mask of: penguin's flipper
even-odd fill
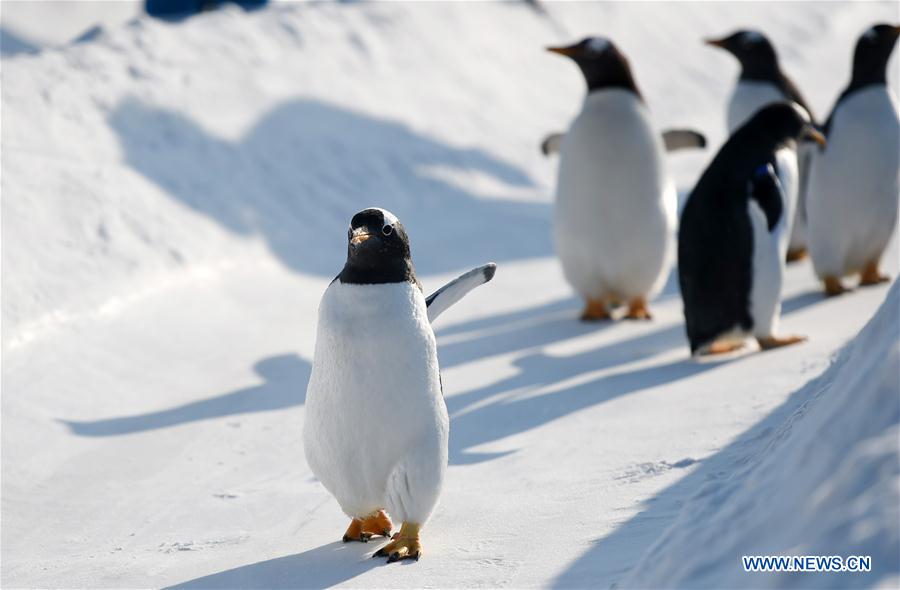
[[[466,295],[474,288],[491,280],[495,274],[496,268],[496,263],[489,263],[467,272],[445,285],[427,297],[426,304],[429,321],[433,323],[438,316]]]
[[[541,150],[544,156],[549,156],[560,151],[560,146],[565,133],[558,132],[547,135],[541,143]]]
[[[685,149],[698,148],[705,148],[707,144],[706,139],[704,135],[696,131],[688,129],[672,129],[663,131],[662,136],[665,148],[668,153]]]
[[[750,182],[750,196],[757,201],[760,207],[766,215],[768,230],[772,231],[783,214],[783,196],[781,185],[772,164],[765,164],[756,169]]]

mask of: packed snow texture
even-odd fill
[[[896,3],[560,3],[537,10],[525,3],[312,3],[277,5],[252,13],[230,8],[172,25],[140,17],[63,47],[5,54],[2,63],[2,586],[58,587],[601,587],[637,585],[874,585],[896,574],[896,509],[896,407],[896,300],[821,380],[808,384],[875,313],[889,289],[882,285],[825,301],[807,261],[787,269],[781,330],[810,336],[804,345],[705,363],[689,359],[675,280],[652,302],[653,322],[584,325],[553,254],[550,218],[557,159],[541,156],[538,143],[549,132],[564,129],[583,101],[584,84],[576,66],[541,49],[596,33],[607,35],[627,54],[658,128],[693,127],[707,134],[709,148],[666,158],[683,198],[724,138],[725,104],[738,70],[735,59],[700,42],[741,27],[760,27],[771,39],[820,120],[849,78],[850,56],[857,34],[875,22],[898,20]],[[340,544],[347,520],[302,459],[304,405],[319,298],[344,261],[346,225],[353,213],[372,204],[396,213],[410,234],[414,261],[427,293],[478,263],[498,261],[497,276],[442,315],[435,324],[444,390],[451,419],[450,458],[442,499],[423,533],[424,558],[415,565],[384,566],[368,557],[380,544]],[[875,575],[745,576],[733,554],[747,551],[848,553],[872,546]],[[728,516],[751,497],[737,487],[753,485],[767,494],[749,515]],[[895,237],[883,268],[894,277],[900,268]],[[896,55],[888,78],[896,94]]]

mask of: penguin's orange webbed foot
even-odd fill
[[[716,341],[709,345],[701,354],[708,355],[717,355],[730,353],[742,349],[745,345],[743,341],[737,340],[719,340],[721,341]]]
[[[798,261],[805,259],[808,255],[808,250],[805,248],[799,248],[795,249],[788,250],[786,257],[786,262],[790,263]]]
[[[386,537],[390,537],[393,526],[390,519],[384,510],[380,510],[363,519],[362,524],[362,529],[364,533],[369,533],[372,535],[380,535]]]
[[[762,351],[764,351],[791,345],[803,342],[807,340],[807,337],[803,336],[795,336],[779,337],[772,336],[768,337],[758,337],[757,340]]]
[[[831,297],[841,295],[850,291],[851,290],[844,286],[839,278],[831,276],[823,278],[825,292],[826,296]]]
[[[382,509],[361,519],[353,519],[343,537],[344,542],[356,541],[363,542],[367,542],[373,536],[380,535],[386,537],[390,537],[392,526],[390,519]]]
[[[362,520],[354,518],[351,522],[342,539],[344,543],[352,541],[368,542],[370,535],[362,533]]]
[[[648,320],[652,319],[652,316],[648,309],[647,304],[644,298],[640,297],[629,301],[629,307],[624,319],[639,320]]]
[[[591,299],[587,299],[585,308],[580,317],[581,321],[601,321],[610,319],[610,315],[607,306],[603,301]]]
[[[395,534],[389,543],[374,553],[373,558],[383,557],[387,557],[387,563],[410,559],[418,560],[422,553],[419,537],[419,525],[415,525],[410,523],[403,523],[399,532]]]
[[[871,263],[866,266],[861,274],[860,286],[871,286],[885,283],[890,281],[890,277],[883,275],[879,272],[877,264]]]

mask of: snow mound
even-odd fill
[[[900,453],[898,449],[900,410],[897,379],[900,374],[900,344],[897,339],[900,284],[895,282],[885,302],[859,335],[842,350],[828,370],[796,392],[786,404],[797,403],[797,407],[779,427],[751,441],[729,458],[735,469],[731,478],[710,481],[685,505],[675,523],[646,554],[621,587],[868,587],[884,584],[895,587],[900,564],[900,540],[897,533],[900,520]],[[872,556],[871,573],[744,573],[742,555],[807,555]]]

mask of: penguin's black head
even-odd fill
[[[777,55],[774,48],[766,36],[760,32],[752,30],[741,30],[722,38],[705,40],[706,44],[726,50],[739,60],[742,68],[741,79],[772,80],[777,77],[779,70]]]
[[[887,65],[896,42],[900,33],[900,27],[886,24],[878,24],[866,30],[858,40],[855,50],[853,64],[853,80],[852,85],[860,86],[873,83],[885,83]]]
[[[548,51],[569,57],[579,66],[587,83],[588,92],[611,88],[623,88],[631,91],[640,96],[633,78],[628,60],[609,39],[601,37],[588,37],[577,43],[569,46],[547,47]]]
[[[351,220],[348,232],[348,251],[346,264],[339,277],[343,283],[369,284],[399,282],[415,280],[408,237],[404,227],[394,215],[388,211],[380,208],[369,208],[356,213]]]
[[[812,140],[823,146],[826,142],[825,137],[816,128],[805,109],[794,103],[781,102],[771,104],[761,109],[744,125],[740,131],[760,137],[767,146],[767,149],[783,144],[788,141]]]

